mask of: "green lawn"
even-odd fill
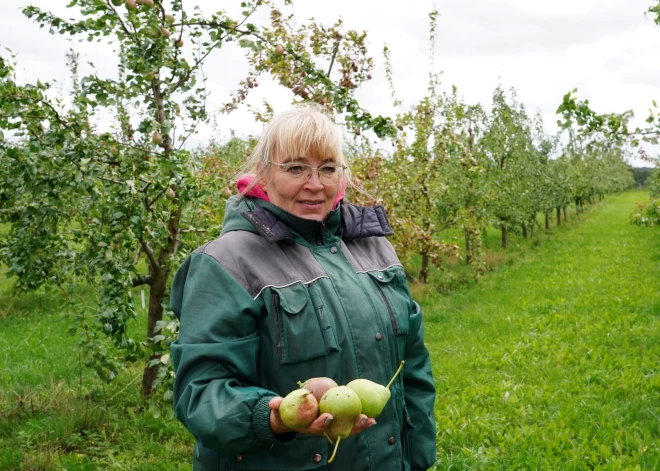
[[[571,211],[571,223],[548,232],[537,230],[534,242],[513,237],[507,254],[497,248],[498,234],[493,228],[486,239],[490,271],[475,285],[460,284],[447,296],[443,276],[432,276],[429,286],[412,288],[425,313],[427,343],[431,352],[437,387],[438,469],[509,470],[660,469],[660,325],[660,231],[628,225],[628,216],[647,195],[638,192],[610,198],[577,218]],[[193,442],[186,430],[173,419],[154,419],[139,395],[140,367],[129,368],[114,384],[103,387],[91,371],[82,366],[74,338],[67,333],[72,322],[61,314],[68,308],[59,293],[40,292],[13,298],[9,293],[10,284],[0,270],[0,470],[78,470],[111,469],[134,470],[190,469]],[[79,287],[73,291],[81,309],[94,304],[94,293]]]
[[[435,295],[428,290],[417,289],[425,314],[427,343],[431,352],[438,393],[436,412],[439,448],[437,469],[548,469],[565,470],[610,469],[660,469],[660,234],[657,230],[630,226],[627,218],[643,195],[630,193],[609,199],[607,203],[582,216],[578,226],[569,227],[488,276],[478,286],[446,296]]]

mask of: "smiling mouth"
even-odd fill
[[[298,201],[298,203],[307,206],[315,206],[320,205],[324,202],[322,201]]]

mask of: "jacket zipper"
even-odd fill
[[[323,245],[325,238],[325,225],[323,222],[319,222],[317,228],[316,234],[316,238],[315,242],[317,246],[319,246]]]
[[[399,331],[398,330],[398,326],[396,322],[392,308],[384,293],[382,289],[379,285],[378,282],[372,279],[373,282],[378,290],[384,301],[387,307],[394,332],[395,335],[398,335]]]
[[[278,306],[278,295],[273,293],[272,298],[272,310],[275,324],[276,334],[276,345],[278,356],[280,363],[282,363],[282,346],[281,339],[280,322]]]

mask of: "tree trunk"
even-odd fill
[[[557,226],[558,228],[561,224],[561,208],[557,206],[556,211]]]
[[[147,342],[154,338],[156,324],[163,318],[163,308],[161,304],[166,292],[166,287],[170,270],[168,262],[178,250],[179,240],[179,225],[183,207],[177,198],[176,205],[172,210],[167,225],[169,235],[167,244],[161,247],[157,258],[150,248],[146,251],[150,264],[150,273],[151,277],[147,332]],[[153,385],[158,377],[159,363],[149,366],[150,361],[160,358],[159,354],[152,354],[144,369],[142,383],[142,393],[145,398],[150,396],[154,389]],[[144,249],[147,244],[142,241]]]
[[[564,217],[564,221],[567,222],[568,220],[568,215],[567,208],[565,205],[563,208]]]
[[[528,237],[528,233],[526,224],[523,221],[522,226],[522,233],[524,238],[527,239]]]
[[[545,229],[548,230],[549,230],[550,226],[549,219],[549,214],[547,211],[545,214]]]
[[[530,238],[533,238],[534,236],[534,232],[536,223],[535,219],[532,219],[531,221]]]
[[[464,229],[465,245],[466,263],[471,265],[472,261],[472,250],[470,232],[468,228]]]
[[[152,276],[152,281],[150,290],[148,315],[147,338],[151,339],[156,335],[155,328],[158,321],[162,320],[163,314],[162,300],[165,294],[168,270],[158,270],[162,272]],[[147,364],[143,372],[142,387],[142,393],[144,397],[148,397],[152,393],[154,381],[158,378],[159,364],[151,365]],[[151,355],[149,361],[159,358],[159,355]]]
[[[502,247],[503,249],[507,249],[508,241],[508,233],[506,223],[504,223],[503,222],[501,231],[502,231],[501,239]]]
[[[576,211],[576,215],[579,214],[580,210],[580,198],[576,198],[575,203]]]
[[[419,277],[421,282],[425,284],[427,282],[428,274],[429,262],[429,258],[428,253],[424,252],[422,254],[422,266],[421,268]]]

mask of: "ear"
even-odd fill
[[[265,190],[266,187],[268,182],[268,173],[266,172],[263,176],[262,178],[257,181],[257,185],[264,190]],[[265,165],[261,162],[257,162],[256,167],[256,173],[255,177],[258,177],[264,170]]]

